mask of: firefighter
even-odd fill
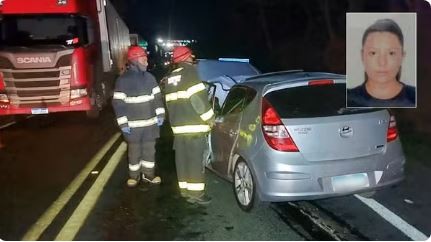
[[[176,47],[173,51],[173,62],[176,66],[168,76],[165,88],[165,97],[171,125],[174,136],[174,144],[176,167],[181,196],[185,198],[191,203],[206,204],[210,203],[211,199],[205,192],[205,178],[204,174],[205,168],[203,164],[204,153],[207,148],[207,135],[214,123],[214,113],[208,101],[208,95],[205,86],[198,76],[196,68],[193,63],[194,57],[191,50],[186,46]]]
[[[161,182],[161,178],[155,175],[155,146],[156,140],[159,136],[159,127],[163,124],[165,112],[159,86],[157,85],[156,80],[152,74],[147,71],[148,62],[146,50],[138,46],[131,46],[128,50],[127,56],[128,62],[128,70],[123,73],[117,80],[112,103],[117,117],[117,122],[128,145],[129,178],[126,186],[135,187],[141,179],[146,182],[157,184]]]

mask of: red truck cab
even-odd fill
[[[130,42],[127,28],[118,16],[109,1],[94,0],[3,0],[0,9],[2,17],[0,24],[0,115],[23,114],[43,114],[55,112],[74,111],[85,111],[89,114],[97,113],[111,96],[115,78],[125,63],[124,54]],[[115,23],[115,27],[108,28],[109,23]]]

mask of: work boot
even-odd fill
[[[206,195],[206,193],[201,193],[201,194],[196,196],[194,195],[190,195],[188,199],[187,198],[187,202],[194,204],[207,205],[212,201],[210,200],[212,200],[210,196]]]
[[[161,178],[158,176],[152,177],[154,178],[148,177],[148,178],[144,175],[146,174],[142,174],[142,177],[143,181],[148,182],[152,184],[160,184],[161,182]]]
[[[139,181],[138,179],[130,178],[127,180],[127,186],[133,188],[131,187],[136,187],[138,185]]]

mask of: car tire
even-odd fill
[[[255,180],[251,172],[250,168],[246,162],[240,159],[236,164],[234,169],[233,176],[233,182],[232,184],[234,195],[238,205],[243,211],[248,212],[255,206],[260,202],[257,196],[256,189],[256,185]]]

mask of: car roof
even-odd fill
[[[260,74],[260,72],[254,66],[247,62],[229,61],[225,61],[205,59],[199,59],[197,66],[198,73],[201,80],[211,80],[218,77],[223,76],[235,77],[238,76],[252,76]]]
[[[305,72],[301,70],[289,70],[287,71],[283,71],[267,73],[250,77],[246,79],[242,82],[236,85],[248,86],[253,88],[257,90],[261,90],[265,89],[270,86],[290,83],[301,82],[316,79],[316,80],[323,79],[340,80],[344,83],[346,76],[340,74],[321,72]]]

